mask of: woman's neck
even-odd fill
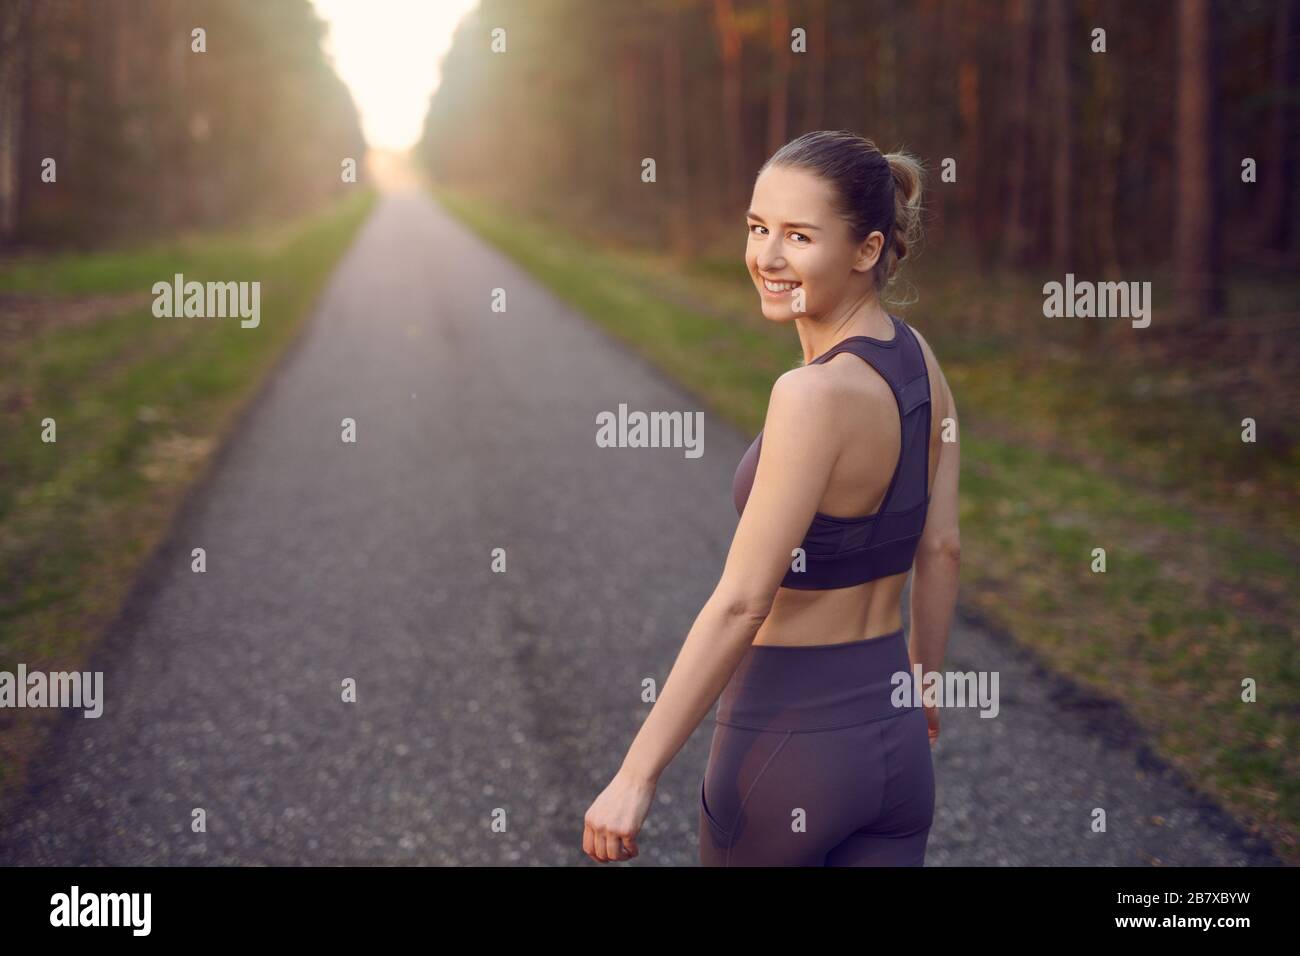
[[[805,365],[823,354],[837,343],[852,336],[859,335],[888,340],[894,336],[893,323],[887,311],[883,309],[875,295],[868,294],[862,298],[833,311],[827,317],[821,318],[813,316],[802,317],[795,320],[803,351]]]

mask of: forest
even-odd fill
[[[351,95],[330,66],[320,46],[325,29],[308,0],[195,0],[182,4],[160,0],[5,0],[0,3],[0,248],[67,245],[85,247],[249,221],[268,221],[310,209],[343,190],[340,161],[364,156],[365,144]]]
[[[1293,272],[1296,265],[1297,10],[1294,0],[1131,4],[1114,0],[658,0],[634,4],[565,0],[531,4],[486,0],[463,25],[428,114],[420,155],[433,174],[451,183],[490,190],[514,207],[546,214],[607,240],[665,247],[686,258],[730,254],[756,169],[783,143],[812,128],[851,128],[887,151],[901,146],[922,158],[927,168],[929,245],[967,251],[980,270],[1038,268],[1100,280],[1167,265],[1175,269],[1178,293],[1163,302],[1212,336],[1224,321],[1225,281],[1235,271]],[[1295,329],[1295,314],[1253,316],[1270,329]],[[656,182],[649,189],[639,175],[644,157],[656,160]],[[488,42],[493,28],[504,28],[504,52]]]

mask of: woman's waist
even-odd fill
[[[900,628],[886,635],[836,644],[798,645],[750,645],[719,699],[716,723],[759,730],[803,731],[830,729],[898,716],[917,706],[911,685],[914,681],[904,630]]]
[[[783,645],[801,644],[811,636],[817,645],[855,641],[861,634],[887,636],[902,626],[901,595],[906,582],[907,573],[867,581],[845,587],[804,589],[782,586],[778,589],[769,612],[757,636],[758,640]]]

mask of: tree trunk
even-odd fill
[[[666,158],[668,167],[665,171],[668,182],[667,199],[672,252],[681,259],[692,253],[692,233],[689,220],[689,208],[690,198],[684,110],[686,108],[679,29],[676,17],[672,17],[662,35],[663,66],[665,79]]]
[[[723,196],[729,208],[743,201],[740,197],[744,188],[741,69],[741,36],[731,0],[714,0],[713,7],[715,28],[719,39],[722,63],[723,136],[727,167],[727,180]]]
[[[51,14],[48,9],[33,9],[26,23],[28,39],[19,58],[22,64],[18,84],[18,130],[15,147],[17,173],[14,193],[15,233],[20,236],[25,235],[39,218],[39,190],[42,185],[40,178],[43,150],[42,102],[45,86],[39,64],[50,47],[47,37]]]
[[[1221,216],[1217,156],[1218,152],[1216,6],[1213,0],[1180,0],[1178,23],[1177,189],[1175,237],[1179,312],[1185,322],[1208,323],[1210,333],[1223,306]]]
[[[897,59],[896,39],[898,35],[896,22],[898,14],[895,0],[883,0],[880,21],[873,31],[876,35],[877,53],[874,64],[868,64],[870,79],[877,91],[877,115],[870,118],[868,138],[881,138],[887,133],[894,136],[898,134],[896,79]]]
[[[18,220],[19,182],[23,171],[20,165],[20,136],[26,87],[26,51],[31,41],[32,0],[17,0],[19,2],[0,5],[0,242],[8,241],[16,235]]]
[[[641,158],[638,133],[641,128],[641,110],[640,51],[630,46],[619,57],[618,72],[619,98],[619,158],[630,169],[638,169]]]
[[[1073,159],[1073,145],[1074,112],[1071,69],[1072,51],[1081,40],[1072,30],[1072,0],[1049,0],[1046,7],[1047,27],[1046,59],[1049,66],[1053,123],[1052,150],[1052,207],[1050,241],[1052,266],[1063,274],[1074,269],[1076,250],[1073,195],[1074,168]]]
[[[1266,153],[1257,171],[1258,179],[1262,186],[1261,241],[1265,248],[1285,254],[1294,235],[1292,221],[1296,168],[1296,92],[1299,85],[1293,31],[1297,29],[1296,0],[1278,0],[1274,36],[1272,94],[1273,104],[1270,137]]]
[[[1125,98],[1117,92],[1125,88],[1123,66],[1108,62],[1103,64],[1097,75],[1098,87],[1101,165],[1097,179],[1097,197],[1095,211],[1095,236],[1098,262],[1102,275],[1108,280],[1119,280],[1121,271],[1117,242],[1119,231],[1117,220],[1117,203],[1118,185],[1123,165],[1123,123],[1125,111]]]
[[[786,0],[769,0],[770,10],[770,33],[772,60],[767,135],[768,156],[772,154],[787,141],[790,62],[791,55],[790,22]]]
[[[830,53],[827,41],[827,19],[826,0],[813,0],[811,7],[811,22],[808,30],[807,53],[803,54],[804,61],[808,66],[805,86],[807,93],[805,108],[804,127],[809,130],[821,129],[825,112],[826,84],[826,66]]]
[[[957,79],[957,100],[960,123],[961,156],[966,160],[958,163],[958,188],[963,200],[963,207],[968,213],[965,218],[966,231],[975,246],[980,263],[988,264],[987,250],[982,241],[984,228],[981,212],[982,182],[980,157],[982,146],[980,106],[980,75],[977,53],[979,34],[976,5],[979,0],[969,1],[963,5],[963,30],[959,40],[959,61]]]
[[[1028,237],[1025,221],[1026,198],[1030,189],[1028,164],[1030,95],[1034,82],[1034,49],[1031,43],[1032,13],[1027,0],[1009,0],[1008,13],[1013,45],[1013,87],[1010,105],[1010,180],[1007,187],[1008,203],[1002,258],[1003,268],[1016,269],[1024,265],[1023,259]]]

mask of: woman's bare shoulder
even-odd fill
[[[932,348],[919,329],[908,322],[909,327],[917,339],[921,347],[931,382],[932,401],[939,403],[935,408],[942,409],[944,415],[955,415],[955,404],[952,394],[941,366]],[[939,383],[939,388],[935,388],[935,383]]]
[[[829,419],[834,408],[837,389],[835,379],[825,374],[825,367],[809,365],[790,369],[775,378],[769,396],[769,413],[775,405],[788,414],[799,414],[813,416],[814,420]]]

